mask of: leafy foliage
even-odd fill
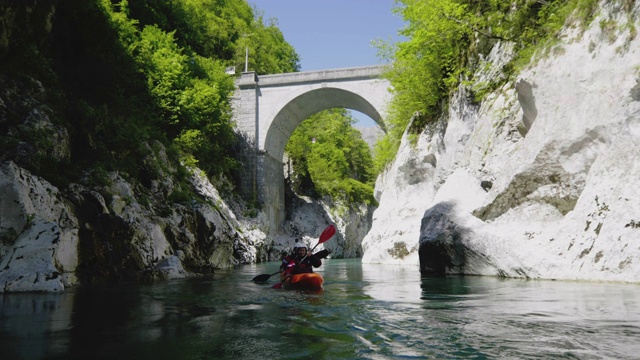
[[[25,18],[15,19],[35,25],[49,21],[53,26],[29,26],[30,32],[15,31],[10,34],[11,51],[1,53],[2,73],[17,77],[24,75],[31,76],[43,82],[57,102],[55,113],[60,114],[60,123],[70,131],[71,158],[68,164],[57,164],[43,160],[35,173],[52,172],[78,177],[86,169],[118,170],[135,178],[156,172],[145,169],[141,160],[150,155],[147,144],[158,140],[170,149],[169,155],[187,165],[197,165],[212,176],[230,172],[238,163],[232,150],[235,139],[229,102],[234,88],[233,77],[226,73],[227,67],[244,63],[244,48],[261,49],[250,53],[252,69],[260,73],[290,72],[299,70],[298,56],[273,23],[265,24],[261,15],[244,0],[180,0],[166,1],[144,0],[92,0],[79,2],[56,2],[54,10],[50,2],[40,2],[21,12]],[[0,138],[0,150],[6,153],[22,139]],[[60,171],[60,167],[72,167],[78,171]],[[2,13],[12,14],[13,9]]]
[[[187,0],[166,2],[167,1],[129,0],[127,7],[131,17],[139,20],[142,27],[154,25],[168,33],[180,29],[175,35],[177,43],[183,48],[205,57],[223,60],[226,66],[234,66],[239,71],[244,69],[246,49],[249,49],[249,68],[261,74],[299,71],[299,57],[291,45],[286,42],[275,21],[265,22],[262,12],[251,8],[246,1]]]
[[[266,64],[264,71],[297,71],[297,56],[286,42],[277,28],[265,27],[258,17],[254,22],[253,13],[245,2],[198,0],[186,0],[173,3],[134,1],[131,8],[126,0],[113,7],[105,0],[103,5],[111,16],[113,23],[120,32],[121,39],[147,80],[147,86],[160,113],[156,123],[173,143],[185,164],[199,167],[212,174],[231,171],[238,163],[229,151],[234,140],[229,101],[233,90],[233,78],[225,74],[226,65],[234,61],[236,42],[243,38],[239,34],[250,32],[272,40],[266,45],[272,45],[272,49],[284,48],[283,56],[287,56],[288,67]],[[141,20],[129,19],[125,14],[140,14]],[[167,31],[176,28],[183,31]]]
[[[317,114],[304,121],[294,132],[290,138],[285,149],[294,173],[292,177],[292,183],[294,190],[300,193],[313,196],[320,196],[329,195],[337,199],[341,199],[351,203],[356,202],[375,203],[373,196],[373,187],[374,178],[372,157],[368,146],[356,129],[351,126],[356,122],[344,109],[331,109]]]
[[[387,122],[388,134],[376,146],[376,168],[381,169],[393,159],[405,129],[417,134],[444,110],[450,92],[463,80],[472,81],[474,57],[491,48],[482,44],[490,45],[498,41],[508,41],[513,43],[520,56],[503,70],[508,74],[514,72],[517,67],[529,62],[534,52],[556,36],[558,31],[574,13],[577,21],[590,22],[597,4],[596,0],[518,0],[505,2],[501,0],[398,0],[399,6],[393,10],[403,17],[407,25],[401,32],[408,40],[395,46],[383,43],[378,44],[380,52],[393,59],[394,65],[386,75],[393,85],[394,98],[389,107]],[[412,129],[406,129],[413,114],[420,114],[414,119]]]

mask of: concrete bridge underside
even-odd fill
[[[302,121],[321,111],[333,108],[346,108],[361,112],[372,118],[384,130],[384,117],[387,105],[391,98],[389,81],[380,78],[384,66],[363,67],[259,76],[252,72],[243,73],[236,82],[237,90],[233,100],[234,116],[237,131],[245,138],[248,146],[241,155],[243,166],[240,182],[240,192],[247,199],[262,207],[268,218],[271,232],[278,232],[285,216],[284,199],[284,176],[283,163],[284,149],[292,133]]]

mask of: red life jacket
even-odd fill
[[[298,258],[294,256],[288,256],[284,258],[280,267],[283,271],[283,275],[290,275],[302,273],[313,273],[313,267],[319,267],[321,264],[321,260],[313,255],[302,258]]]

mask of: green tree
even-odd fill
[[[245,50],[249,50],[248,70],[255,71],[259,74],[270,74],[296,72],[300,70],[299,57],[294,48],[284,40],[284,37],[277,25],[276,19],[270,19],[266,24],[261,11],[256,10],[256,20],[252,29],[239,40],[235,55],[235,68],[244,70],[245,58]]]
[[[139,71],[146,79],[148,89],[159,111],[154,123],[174,146],[185,164],[197,165],[211,175],[227,173],[238,164],[231,152],[234,135],[231,119],[230,98],[234,89],[233,78],[225,73],[226,66],[237,62],[237,48],[243,48],[244,42],[254,38],[260,39],[265,48],[256,59],[261,60],[256,63],[262,71],[271,72],[296,71],[298,64],[298,56],[275,26],[264,26],[261,16],[254,16],[253,11],[245,1],[209,0],[186,0],[167,2],[144,0],[122,1],[115,6],[108,0],[103,0],[102,5],[120,35],[120,39],[136,63]],[[247,38],[247,32],[255,36]]]
[[[304,121],[294,132],[287,143],[285,150],[294,172],[291,180],[294,190],[302,194],[314,196],[322,196],[327,195],[350,202],[362,202],[373,203],[373,187],[374,178],[372,157],[368,146],[356,129],[352,127],[356,120],[349,116],[345,109],[331,109],[317,114]]]
[[[577,13],[581,21],[588,21],[598,3],[594,0],[549,0],[545,1],[527,0],[504,1],[498,0],[400,0],[394,11],[402,16],[408,25],[400,31],[408,40],[395,45],[382,42],[378,44],[380,52],[392,60],[393,65],[386,75],[393,85],[394,97],[389,107],[387,122],[388,134],[376,145],[375,158],[376,167],[379,171],[394,158],[405,129],[414,134],[421,132],[427,124],[432,122],[445,110],[449,95],[463,80],[473,84],[474,67],[480,54],[484,55],[496,41],[507,41],[513,43],[520,55],[504,68],[506,82],[515,70],[515,63],[528,63],[535,49],[554,38],[571,13]],[[478,96],[502,86],[497,83],[474,88]],[[413,116],[412,128],[406,128]]]
[[[226,66],[235,66],[238,71],[243,71],[245,62],[245,50],[249,48],[249,69],[261,74],[294,72],[299,70],[299,58],[292,46],[285,41],[275,19],[265,22],[262,11],[251,7],[246,1],[226,0],[191,0],[169,1],[129,0],[128,6],[131,17],[139,20],[142,26],[155,25],[167,32],[180,29],[175,35],[180,46],[203,56],[222,60]]]

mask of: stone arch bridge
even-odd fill
[[[254,72],[244,72],[236,81],[236,91],[232,103],[237,132],[245,138],[247,146],[240,155],[242,162],[240,185],[240,193],[248,200],[261,207],[269,219],[270,232],[278,232],[285,216],[284,195],[284,177],[283,158],[285,146],[296,127],[307,118],[321,111],[332,108],[345,108],[355,110],[368,115],[384,130],[383,117],[391,97],[389,90],[390,84],[387,80],[379,77],[384,69],[383,65],[268,75],[258,75]]]

